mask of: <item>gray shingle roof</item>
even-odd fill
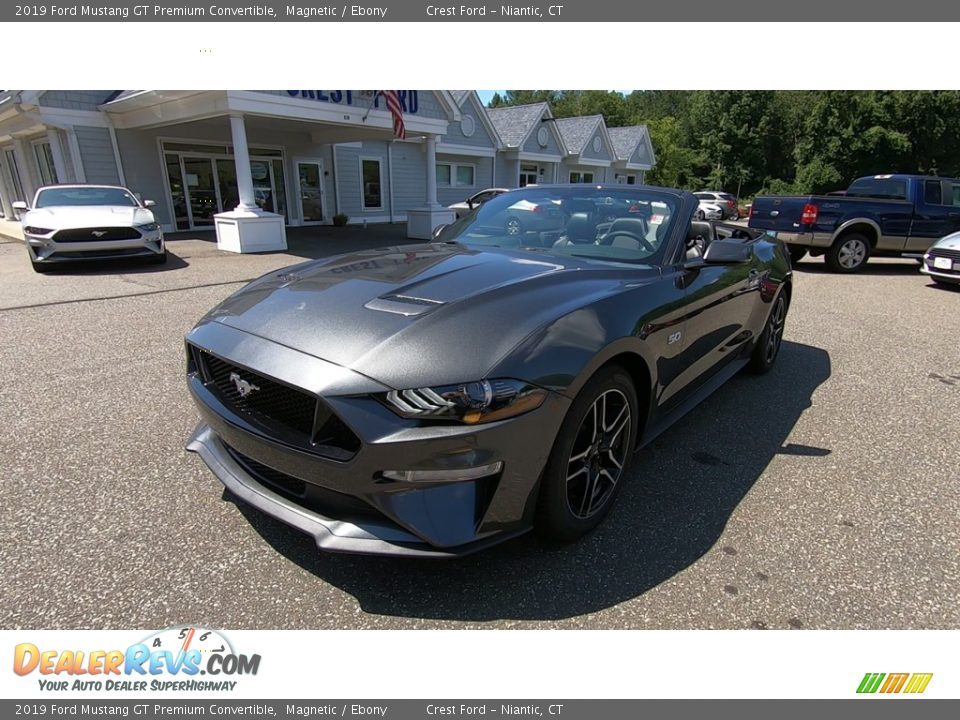
[[[608,134],[614,147],[617,159],[622,160],[627,160],[631,157],[639,143],[642,142],[644,134],[646,131],[646,126],[642,125],[637,126],[608,128]]]
[[[597,126],[603,119],[601,115],[586,116],[558,119],[555,123],[568,151],[574,154],[580,154],[593,135]]]
[[[528,135],[532,127],[538,120],[547,107],[547,103],[536,103],[532,104],[488,109],[486,113],[506,146],[519,146]]]

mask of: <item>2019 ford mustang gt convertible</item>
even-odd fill
[[[573,540],[593,529],[610,510],[635,452],[744,366],[766,373],[777,359],[791,297],[792,269],[783,244],[773,238],[743,227],[695,221],[698,199],[686,192],[651,186],[534,186],[504,193],[437,233],[432,243],[365,251],[296,265],[258,278],[210,311],[186,337],[188,385],[202,418],[188,443],[234,496],[312,536],[320,549],[345,552],[446,557],[467,553],[535,528],[552,539]],[[518,202],[551,209],[562,221],[512,231],[506,222]],[[629,211],[611,220],[595,210],[610,196]]]

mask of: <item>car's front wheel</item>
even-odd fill
[[[775,300],[764,329],[759,338],[750,359],[750,369],[757,374],[764,374],[772,368],[778,356],[782,342],[788,306],[785,292],[781,291]]]
[[[43,274],[49,272],[51,268],[50,264],[35,261],[31,256],[30,260],[32,268],[34,272]]]
[[[586,384],[572,404],[558,435],[543,475],[536,520],[536,528],[540,534],[553,540],[566,541],[576,540],[597,526],[610,510],[635,447],[638,419],[636,395],[633,383],[627,372],[618,366],[608,366],[600,371]]]

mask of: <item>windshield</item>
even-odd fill
[[[587,185],[580,187],[531,187],[503,194],[492,199],[443,230],[435,240],[442,242],[457,242],[470,246],[489,246],[542,251],[602,261],[653,264],[660,263],[679,205],[679,198],[647,188],[605,188]]]
[[[135,197],[128,191],[121,188],[92,187],[88,188],[53,188],[42,190],[38,195],[35,207],[40,208],[58,206],[121,206],[136,207],[140,205]]]

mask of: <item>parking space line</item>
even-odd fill
[[[234,281],[230,281],[172,288],[110,296],[105,296],[56,301],[26,305],[13,306],[0,308],[0,313],[23,309],[32,309],[90,302],[148,296],[183,291],[249,283],[255,278],[251,277]]]

